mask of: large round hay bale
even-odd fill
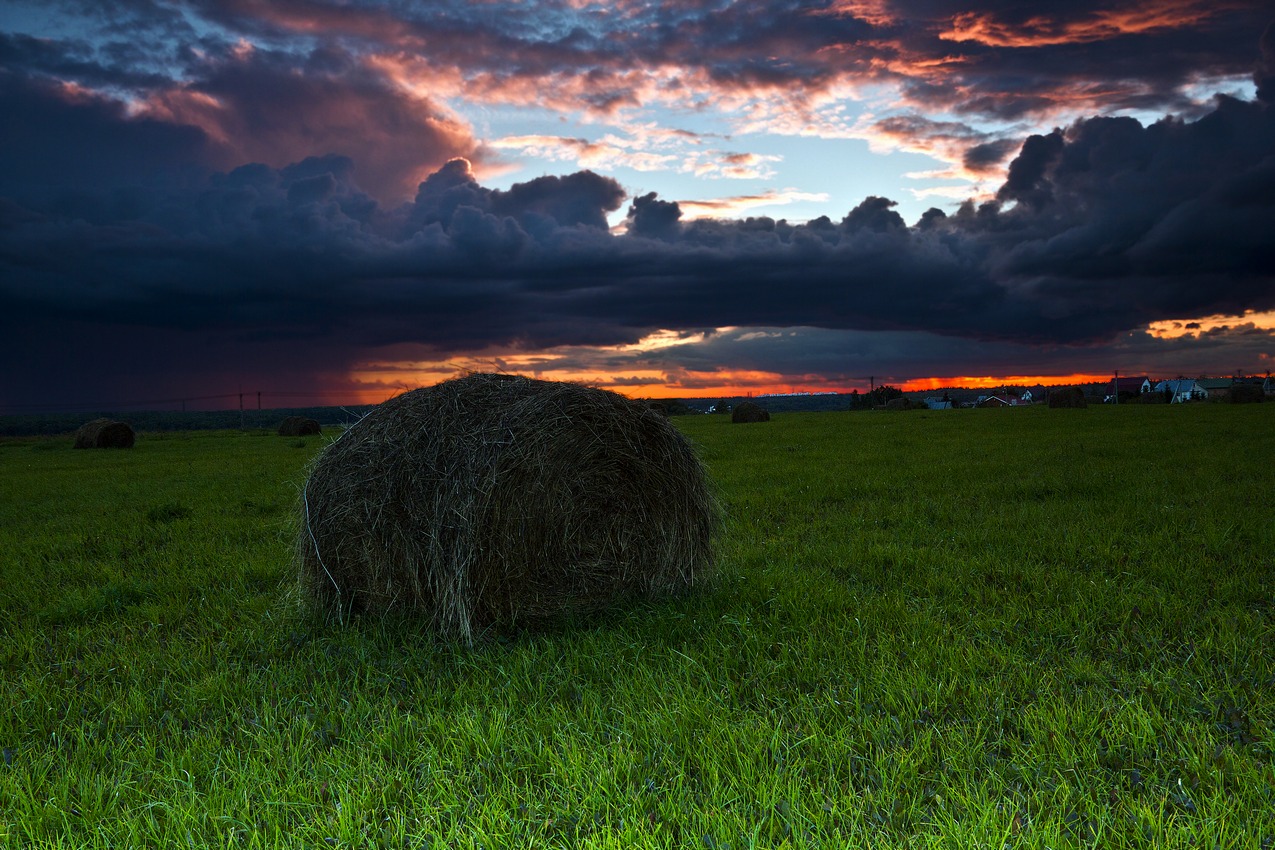
[[[1048,408],[1087,408],[1087,401],[1083,392],[1079,387],[1068,387],[1051,390],[1048,396]]]
[[[311,418],[299,416],[287,416],[279,424],[277,432],[279,436],[295,437],[321,434],[322,430],[319,422]]]
[[[74,448],[133,448],[135,441],[135,433],[129,424],[105,418],[99,418],[83,424],[76,430]]]
[[[750,401],[744,401],[735,406],[732,412],[732,423],[744,423],[767,422],[771,419],[769,412],[758,404]]]
[[[380,405],[330,444],[316,459],[303,490],[298,559],[302,585],[324,610],[343,621],[349,614],[403,611],[424,618],[442,635],[470,642],[487,628],[534,625],[564,616],[597,612],[627,599],[659,597],[684,591],[707,580],[712,570],[711,539],[719,518],[705,470],[688,440],[663,416],[642,403],[604,390],[506,375],[476,374],[401,395]]]

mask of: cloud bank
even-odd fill
[[[196,387],[334,387],[373,357],[393,362],[554,351],[563,363],[581,346],[617,351],[613,360],[591,355],[581,368],[657,367],[676,378],[716,354],[794,374],[835,373],[835,363],[871,357],[857,347],[870,334],[902,363],[945,361],[964,371],[980,352],[1038,353],[1154,350],[1142,329],[1154,321],[1275,309],[1275,33],[1252,5],[1169,0],[1125,6],[1053,2],[1022,5],[866,0],[809,3],[433,4],[428,15],[385,4],[233,1],[175,7],[137,2],[94,11],[92,39],[69,27],[48,37],[0,31],[0,112],[22,119],[0,122],[0,354],[15,367],[0,390],[0,405],[179,396]],[[778,132],[855,133],[935,152],[970,173],[1005,176],[991,199],[905,221],[892,198],[873,196],[813,221],[703,217],[811,192],[769,190],[696,205],[628,189],[603,171],[611,162],[655,163],[637,142],[666,146],[683,135],[634,123],[632,135],[605,143],[542,133],[505,140],[507,150],[536,145],[594,156],[597,167],[490,188],[479,176],[501,158],[452,107],[457,99],[514,106],[536,102],[602,118],[651,104],[738,109],[742,123]],[[873,84],[894,87],[903,111],[849,128],[818,106]],[[757,177],[774,161],[716,138],[688,167]],[[1241,327],[1179,343],[1199,353],[1223,342],[1269,358],[1270,332]],[[1251,77],[1257,99],[1221,95],[1201,106],[1199,80]],[[1054,124],[1054,130],[1012,136],[975,129],[977,120]],[[631,347],[661,330],[698,341],[644,353]],[[1073,115],[1123,110],[1176,112],[1158,121]]]
[[[71,150],[61,175],[0,171],[0,296],[6,305],[0,328],[6,359],[31,365],[22,394],[51,378],[85,384],[100,352],[132,349],[152,367],[221,368],[239,351],[286,351],[300,373],[314,351],[323,370],[337,370],[369,349],[414,343],[443,356],[486,349],[630,344],[657,330],[696,331],[726,326],[905,332],[1044,346],[1096,345],[1157,319],[1274,309],[1275,113],[1268,103],[1221,98],[1212,112],[1196,121],[1167,119],[1146,127],[1129,118],[1092,118],[1024,141],[994,201],[905,223],[886,198],[868,197],[837,221],[825,217],[799,224],[765,218],[684,220],[678,205],[651,195],[630,198],[615,180],[588,171],[538,178],[501,191],[483,187],[463,159],[452,159],[421,182],[411,202],[383,206],[358,187],[359,163],[345,156],[310,157],[280,168],[258,163],[198,176],[179,166],[198,161],[211,143],[197,128],[129,116],[116,104],[9,77],[0,90],[0,109],[16,104],[51,128],[93,128],[103,154],[78,164]],[[4,148],[36,144],[34,120],[5,131]],[[627,201],[627,233],[611,233],[606,217]],[[148,152],[144,169],[135,159],[139,145]]]

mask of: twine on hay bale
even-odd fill
[[[93,448],[133,448],[135,441],[135,434],[131,426],[124,422],[112,420],[108,418],[99,418],[85,423],[78,428],[75,435],[74,448],[80,449]]]
[[[297,549],[302,586],[324,611],[343,622],[350,614],[404,611],[423,618],[441,635],[470,643],[485,629],[532,625],[568,615],[595,613],[625,600],[659,597],[686,591],[710,578],[713,564],[711,541],[719,517],[705,470],[688,440],[658,412],[618,394],[579,385],[492,374],[476,374],[401,395],[380,405],[328,446],[315,462],[302,492],[302,520]]]
[[[288,416],[282,420],[278,427],[277,432],[279,436],[295,437],[321,434],[322,430],[320,423],[315,419],[299,416]]]
[[[754,402],[744,401],[735,406],[732,412],[732,423],[745,423],[766,422],[770,421],[770,415],[767,410]]]

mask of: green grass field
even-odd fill
[[[0,847],[748,848],[752,847],[1273,848],[1275,832],[1275,405],[782,415],[765,424],[733,425],[723,416],[676,420],[700,446],[726,509],[717,587],[694,598],[622,611],[598,623],[488,643],[472,651],[440,645],[400,621],[327,626],[303,615],[292,587],[291,551],[296,493],[320,441],[231,433],[141,435],[133,451],[72,451],[69,438],[0,441]]]

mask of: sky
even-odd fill
[[[1038,0],[605,1],[391,0],[0,0],[0,413],[232,405],[240,392],[271,407],[372,402],[473,370],[582,381],[640,397],[685,397],[1023,383],[1057,384],[1120,375],[1265,374],[1275,362],[1275,2],[1224,0]]]

